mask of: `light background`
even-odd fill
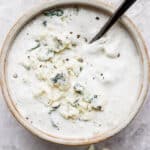
[[[10,113],[2,97],[0,92],[0,150],[86,150],[88,146],[84,147],[72,147],[64,146],[46,142],[34,136],[27,131],[20,125],[16,121]],[[148,100],[150,97],[150,91],[147,100],[135,120],[124,130],[116,136],[102,143],[95,145],[97,150],[102,150],[105,146],[111,150],[150,150],[150,101]],[[19,17],[25,12],[29,9],[36,5],[45,2],[49,0],[0,0],[0,48],[9,30]],[[134,22],[138,26],[142,33],[145,39],[148,48],[150,49],[150,0],[138,0],[136,4],[129,10],[127,14]],[[117,6],[124,0],[102,0],[113,4]]]

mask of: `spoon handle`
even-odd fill
[[[101,38],[113,25],[126,11],[127,10],[131,7],[130,6],[137,0],[125,0],[113,15],[114,16],[110,17],[106,23],[98,33],[99,34],[95,34],[97,35],[88,43],[92,43],[97,40]]]

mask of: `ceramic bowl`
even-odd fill
[[[142,82],[138,98],[136,103],[130,114],[127,119],[123,119],[119,126],[107,132],[107,133],[96,135],[91,138],[73,139],[75,138],[64,138],[58,137],[45,133],[38,129],[34,127],[24,119],[16,108],[10,95],[8,89],[6,76],[7,58],[11,45],[17,35],[23,27],[25,25],[36,16],[45,10],[50,9],[56,7],[67,6],[76,4],[78,5],[82,5],[96,9],[99,9],[100,12],[104,12],[110,16],[115,9],[113,7],[99,1],[93,0],[86,0],[88,1],[82,0],[60,0],[62,1],[57,1],[41,4],[42,5],[36,7],[29,11],[17,21],[17,23],[13,26],[6,39],[3,45],[3,47],[1,53],[1,86],[3,95],[6,102],[10,110],[14,116],[19,122],[21,124],[28,130],[35,135],[45,140],[61,144],[70,145],[83,145],[100,142],[113,136],[116,134],[128,125],[135,116],[139,110],[143,103],[146,97],[148,91],[149,81],[149,62],[148,53],[145,44],[141,35],[137,28],[128,17],[124,16],[120,19],[121,24],[122,24],[129,33],[133,40],[139,52],[141,58],[143,75]]]

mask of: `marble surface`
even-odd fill
[[[16,121],[11,114],[8,109],[2,97],[0,92],[0,150],[76,150],[86,150],[88,146],[80,147],[76,147],[64,146],[46,142],[34,136],[27,131],[20,125]],[[104,142],[95,145],[96,150],[103,150],[104,147],[109,148],[109,150],[150,150],[150,116],[149,118],[150,110],[150,102],[149,100],[150,96],[150,92],[149,92],[147,100],[139,113],[136,118],[127,128],[117,135],[110,139]],[[49,0],[12,0],[8,1],[4,0],[0,0],[0,47],[1,47],[7,33],[11,27],[20,16],[29,9],[34,6],[45,2]],[[149,12],[150,6],[150,0],[140,0],[129,10],[127,14],[135,23],[140,29],[145,39],[148,48],[150,49],[150,10]],[[117,6],[124,0],[104,0]]]

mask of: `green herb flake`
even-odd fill
[[[83,69],[83,67],[78,68],[80,69],[80,73]]]
[[[76,12],[78,13],[80,10],[79,6],[74,6]]]
[[[55,120],[51,119],[51,124],[55,129],[60,130],[58,124]]]
[[[32,51],[40,47],[41,44],[40,43],[36,43],[38,44],[34,47],[28,50],[29,51],[31,52]]]
[[[78,99],[74,101],[73,104],[70,105],[77,108],[79,105],[78,101],[79,103],[79,99]]]
[[[59,16],[63,16],[64,12],[62,9],[52,9],[54,10],[46,11],[43,13],[45,16],[50,16],[51,17],[56,16],[61,17]]]
[[[55,84],[59,82],[59,80],[65,81],[65,78],[63,73],[60,73],[56,74],[57,75],[53,78],[52,79],[53,83]]]
[[[72,43],[72,47],[76,47],[78,45],[76,43]]]
[[[63,22],[69,17],[67,16],[62,16],[61,19],[62,23]]]
[[[55,125],[52,121],[51,125],[52,123],[52,126],[58,130],[59,130],[59,128],[56,123]]]
[[[60,104],[57,106],[53,107],[49,110],[48,114],[52,114],[52,112],[56,111],[60,106]]]

